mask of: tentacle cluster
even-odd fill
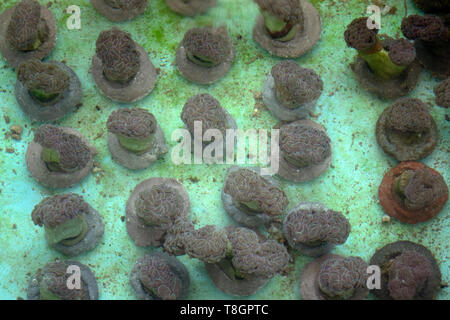
[[[284,192],[280,189],[270,184],[255,172],[251,170],[243,168],[229,174],[225,184],[224,191],[232,197],[235,203],[243,203],[256,202],[258,207],[264,213],[273,216],[281,215],[287,207],[287,198]]]
[[[183,38],[182,43],[189,56],[192,56],[201,61],[204,61],[211,64],[211,66],[215,66],[225,61],[231,50],[231,44],[219,30],[207,27],[203,28],[194,28],[187,31]]]
[[[426,132],[429,130],[432,124],[432,119],[426,106],[421,100],[413,98],[408,98],[397,101],[393,104],[388,119],[388,126],[392,129],[397,130],[401,132],[416,132],[414,133]]]
[[[215,129],[219,130],[224,134],[227,127],[226,114],[218,100],[208,94],[198,94],[188,99],[183,108],[181,115],[182,120],[192,135],[194,132],[194,126],[196,121],[200,121],[202,126],[202,130],[204,134],[209,129]]]
[[[278,18],[281,19],[287,23],[294,24],[298,23],[303,18],[303,12],[299,0],[254,0],[258,5],[262,11],[265,11]]]
[[[436,104],[440,106],[445,108],[449,108],[450,106],[450,77],[445,80],[445,81],[441,82],[438,86],[435,87],[434,91],[436,98]]]
[[[331,298],[348,299],[353,295],[356,289],[365,287],[367,280],[367,263],[358,257],[338,257],[327,259],[322,265],[319,273],[318,280],[319,287],[321,291]]]
[[[400,39],[398,40],[394,40],[390,47],[388,54],[391,61],[397,65],[402,66],[407,66],[411,64],[416,58],[416,51],[412,43],[405,39]]]
[[[15,6],[8,27],[6,36],[9,43],[18,50],[26,51],[34,49],[38,40],[44,41],[48,36],[48,28],[44,20],[41,20],[41,6],[36,0],[23,0]]]
[[[282,272],[286,267],[289,261],[289,254],[284,246],[273,240],[261,240],[254,231],[247,228],[240,228],[228,229],[228,238],[231,242],[232,254],[232,265],[239,275],[246,277],[253,276],[264,278],[271,278],[277,273]]]
[[[46,198],[36,205],[32,212],[32,219],[35,224],[40,226],[44,226],[52,228],[62,224],[67,221],[79,216],[84,215],[89,213],[89,205],[85,202],[81,196],[71,193],[66,194],[61,194]]]
[[[191,221],[184,217],[177,217],[171,227],[168,229],[166,237],[163,246],[164,246],[164,250],[170,254],[175,255],[181,255],[185,254],[185,243],[184,239],[188,233],[194,231],[194,227]]]
[[[417,170],[413,171],[409,171],[405,172],[398,178],[399,180],[398,188],[401,193],[404,203],[405,208],[409,210],[419,210],[430,205],[438,198],[447,192],[447,187],[442,176],[433,174],[430,170]]]
[[[91,152],[88,146],[78,137],[72,134],[68,134],[61,129],[52,125],[47,124],[41,126],[35,130],[34,141],[39,144],[44,148],[54,150],[59,156],[58,163],[62,170],[69,171],[77,170],[86,166],[91,157]]]
[[[115,134],[119,134],[127,137],[134,138],[145,138],[149,136],[155,132],[157,123],[155,117],[150,113],[146,110],[141,108],[122,108],[112,112],[107,121],[107,125],[108,131]]]
[[[184,215],[184,200],[177,190],[165,184],[153,185],[150,189],[142,191],[139,195],[135,203],[136,211],[137,215],[147,224],[161,227],[167,230],[170,228],[176,218]]]
[[[173,272],[168,264],[162,259],[156,256],[148,256],[142,263],[140,270],[139,278],[145,289],[155,296],[163,300],[175,300],[180,296],[182,289],[182,283],[178,276]]]
[[[147,5],[147,0],[105,0],[105,3],[114,8],[124,10],[132,10],[141,8]]]
[[[222,229],[217,228],[211,225],[208,225],[201,228],[187,233],[184,240],[186,253],[190,256],[201,260],[207,263],[216,263],[225,258],[228,248],[228,240],[226,232]]]
[[[102,31],[99,36],[96,43],[96,53],[102,61],[105,75],[108,80],[126,83],[136,75],[140,67],[140,55],[136,48],[135,42],[132,39],[130,34],[115,28],[107,31]]]
[[[276,64],[271,71],[271,75],[273,76],[278,99],[287,107],[294,108],[306,103],[313,101],[319,98],[323,89],[323,83],[319,75],[313,70],[300,67],[296,61],[290,60],[286,60]]]
[[[445,24],[444,19],[438,16],[430,15],[423,16],[417,15],[411,15],[403,19],[401,26],[402,31],[406,38],[413,40],[420,39],[420,40],[429,41],[450,40],[450,37],[448,29]]]
[[[350,225],[348,221],[342,213],[331,210],[322,211],[308,210],[301,209],[295,212],[290,213],[285,222],[286,237],[294,243],[311,244],[329,243],[332,244],[341,244],[345,242],[350,232]]]
[[[431,266],[426,257],[415,251],[406,251],[394,259],[390,267],[388,287],[391,297],[396,300],[408,300],[413,299],[416,294],[422,290],[426,283],[427,279],[431,273]]]
[[[283,126],[280,129],[280,148],[285,154],[287,156],[292,159],[300,166],[306,166],[318,164],[322,162],[331,155],[331,142],[328,136],[323,131],[309,126],[299,125],[295,123],[291,123]]]
[[[63,300],[89,300],[89,294],[86,286],[84,282],[80,280],[81,288],[79,289],[73,288],[69,288],[67,284],[68,279],[72,274],[67,272],[70,265],[68,262],[61,261],[47,264],[43,269],[39,271],[42,278],[40,283],[41,291],[41,299],[50,299],[55,298]]]
[[[18,80],[24,84],[30,92],[35,93],[42,92],[43,95],[48,96],[56,96],[63,92],[69,85],[70,80],[69,76],[56,65],[43,63],[35,59],[31,59],[24,62],[19,65],[17,74]]]
[[[372,49],[378,42],[377,36],[378,32],[378,28],[368,29],[368,18],[362,17],[354,20],[348,25],[346,30],[344,34],[345,40],[348,46],[353,48],[359,51],[366,51]]]

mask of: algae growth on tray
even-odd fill
[[[91,251],[69,258],[89,267],[97,279],[99,299],[137,299],[130,275],[136,261],[151,252],[163,250],[137,246],[127,231],[126,205],[136,185],[149,178],[175,178],[184,188],[190,201],[190,218],[196,230],[210,224],[220,228],[238,225],[227,213],[222,200],[222,191],[230,165],[185,164],[175,165],[170,154],[178,144],[179,136],[171,137],[175,130],[188,127],[189,113],[183,120],[180,116],[188,99],[198,94],[210,94],[224,109],[224,117],[241,129],[271,129],[280,122],[264,104],[262,90],[266,77],[277,63],[286,60],[270,54],[251,36],[260,10],[252,0],[220,0],[203,14],[187,17],[174,13],[163,0],[150,1],[146,10],[131,21],[113,22],[102,16],[88,0],[38,1],[53,14],[57,28],[56,46],[43,61],[57,61],[73,70],[80,81],[83,95],[79,104],[64,117],[51,123],[58,126],[74,128],[92,144],[90,151],[97,150],[85,178],[70,188],[56,189],[39,184],[27,168],[26,152],[35,135],[34,131],[43,123],[32,119],[23,111],[15,97],[17,75],[4,58],[0,58],[0,126],[3,133],[0,146],[0,299],[26,298],[29,282],[38,269],[57,259],[63,260],[67,257],[50,246],[45,231],[33,222],[33,210],[44,198],[71,192],[79,195],[101,215],[104,233]],[[384,3],[397,9],[381,15],[381,34],[402,37],[401,23],[405,13],[402,0],[374,1],[351,0],[333,1],[310,1],[320,15],[322,26],[319,41],[300,57],[293,59],[303,68],[313,69],[322,80],[321,94],[309,119],[321,125],[326,131],[322,141],[330,141],[332,146],[331,164],[317,178],[306,182],[292,182],[275,176],[270,183],[285,193],[286,201],[285,214],[296,207],[299,202],[318,202],[342,215],[351,227],[345,242],[336,246],[332,253],[344,256],[358,256],[368,263],[376,251],[388,244],[401,240],[408,240],[422,245],[432,252],[442,272],[442,287],[436,298],[448,300],[450,227],[447,203],[433,219],[413,225],[402,223],[393,217],[388,223],[378,196],[378,188],[385,174],[398,164],[394,157],[388,156],[378,144],[375,133],[377,118],[396,101],[380,99],[363,88],[350,66],[358,52],[345,44],[344,35],[347,26],[355,19],[366,15],[368,5]],[[156,82],[148,84],[141,100],[125,103],[113,102],[94,76],[93,57],[97,51],[96,43],[100,33],[115,27],[129,33],[154,67]],[[108,147],[107,121],[112,112],[126,108],[143,109],[135,118],[147,119],[149,112],[153,114],[166,140],[167,152],[145,169],[131,170],[114,161]],[[225,25],[234,51],[234,58],[221,77],[210,84],[196,84],[187,80],[193,73],[177,69],[176,57],[179,45],[188,29],[208,27],[220,28]],[[419,75],[417,86],[406,97],[419,99],[426,104],[439,132],[434,151],[420,162],[438,171],[447,185],[449,181],[448,159],[449,131],[446,109],[436,106],[433,89],[440,81],[427,70]],[[314,259],[289,248],[292,258],[284,271],[276,275],[248,299],[300,299],[300,275],[306,265]],[[185,297],[189,299],[232,299],[236,298],[216,288],[202,261],[187,255],[177,257],[186,267],[190,277],[190,287]],[[67,8],[73,5],[80,7],[81,29],[71,27],[73,13],[67,13]],[[12,7],[19,1],[3,0],[0,4],[0,13]],[[407,1],[408,14],[424,14],[411,1]],[[115,132],[122,133],[121,128],[115,128]]]

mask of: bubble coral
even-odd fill
[[[176,300],[185,299],[188,292],[190,282],[188,272],[185,266],[175,258],[164,253],[154,252],[143,257],[136,262],[131,272],[130,277],[131,284],[137,297],[142,300]]]
[[[280,166],[278,175],[290,181],[308,181],[317,177],[327,169],[331,161],[332,151],[331,142],[323,127],[316,123],[308,120],[299,120],[297,121],[280,125],[280,139],[279,143],[280,149]]]
[[[127,219],[127,231],[130,236],[138,246],[162,246],[169,231],[178,218],[187,220],[190,212],[190,204],[188,195],[181,184],[174,179],[166,178],[150,178],[138,184],[131,194],[128,200],[126,209]]]
[[[51,51],[56,43],[56,36],[57,30],[56,22],[52,14],[46,7],[42,6],[35,0],[22,0],[12,7],[4,11],[0,17],[0,50],[8,63],[13,67],[17,67],[20,63],[32,58],[40,60],[46,57]]]
[[[144,13],[147,8],[148,4],[148,0],[91,0],[92,4],[97,11],[109,20],[115,22],[119,22],[123,21],[130,20]]]
[[[206,263],[205,266],[209,275],[217,287],[226,293],[238,296],[248,296],[254,293],[265,284],[277,273],[282,272],[286,267],[290,258],[285,247],[273,240],[267,240],[249,229],[240,227],[227,227],[226,232],[228,243],[228,251],[224,259],[216,263]]]
[[[296,207],[291,210],[285,218],[283,224],[283,233],[289,245],[305,255],[316,257],[324,254],[330,251],[335,245],[344,243],[348,238],[350,231],[350,225],[348,221],[342,213],[336,211],[330,210],[321,204],[317,203],[299,203]]]
[[[449,108],[450,106],[450,77],[449,77],[434,88],[434,92],[437,105],[444,108]]]
[[[235,56],[233,46],[231,40],[225,27],[214,28],[208,27],[202,28],[194,28],[187,31],[184,36],[178,48],[176,56],[176,61],[177,67],[181,74],[191,82],[202,84],[208,84],[214,82],[226,74],[231,67]]]
[[[137,101],[148,95],[153,89],[155,85],[157,76],[155,67],[153,66],[145,49],[138,44],[134,42],[130,34],[117,28],[113,28],[101,32],[96,42],[96,53],[92,60],[92,71],[93,77],[100,91],[106,96],[115,101],[128,103]]]
[[[37,181],[43,185],[55,188],[63,188],[71,186],[83,179],[90,171],[93,165],[93,157],[97,152],[82,135],[73,129],[64,127],[57,127],[49,124],[45,124],[36,129],[33,141],[29,144],[26,155],[27,166],[30,172]]]
[[[448,199],[448,188],[443,178],[440,173],[425,165],[417,162],[403,162],[390,170],[384,177],[381,183],[378,191],[380,203],[387,214],[403,222],[413,224],[420,222],[424,222],[432,218],[441,211]]]
[[[406,98],[399,100],[389,107],[385,109],[378,119],[376,126],[376,134],[377,142],[384,151],[399,161],[417,160],[422,159],[431,154],[436,145],[438,133],[436,124],[434,120],[431,116],[426,105],[421,100],[413,98]]]
[[[295,120],[307,117],[313,110],[317,101],[321,94],[323,89],[323,83],[319,75],[313,69],[302,68],[295,60],[284,60],[272,67],[271,72],[267,77],[263,85],[262,95],[264,104],[269,108],[273,115],[282,120]]]
[[[380,299],[385,300],[429,300],[434,299],[441,287],[441,273],[438,265],[433,255],[428,249],[421,245],[407,241],[399,241],[391,243],[376,251],[370,261],[370,265],[376,265],[380,267],[381,271],[381,285],[379,289],[373,289],[373,293]]]
[[[192,16],[206,12],[208,9],[217,5],[217,0],[166,0],[166,4],[175,12],[185,16]]]
[[[217,263],[226,257],[228,249],[228,239],[225,230],[216,227],[212,225],[208,225],[199,229],[186,233],[184,240],[185,248],[186,253],[190,256],[198,259],[206,263]]]
[[[39,270],[30,280],[27,292],[27,296],[28,300],[98,300],[98,288],[95,276],[88,267],[78,262],[66,260],[67,261],[58,261],[49,263]],[[76,268],[80,270],[81,281],[79,283],[81,288],[70,288],[68,285],[69,281],[72,282],[73,273]]]
[[[448,21],[449,20],[439,16],[429,15],[424,16],[416,15],[410,15],[402,20],[401,29],[406,38],[414,41],[418,59],[425,68],[433,72],[434,75],[441,78],[447,78],[450,74],[450,34]]]
[[[362,300],[366,298],[369,293],[366,284],[368,276],[367,271],[368,264],[359,257],[345,257],[332,254],[328,254],[314,260],[306,265],[302,272],[300,283],[300,292],[303,300]]]
[[[288,58],[298,57],[309,51],[317,42],[320,38],[321,28],[321,23],[319,14],[312,4],[307,1],[299,0],[255,0],[260,10],[261,14],[258,18],[253,31],[253,39],[257,42],[272,55]]]
[[[222,194],[222,200],[226,211],[233,219],[245,226],[250,227],[255,227],[269,222],[275,219],[284,213],[288,203],[287,197],[276,181],[272,178],[260,175],[258,168],[249,167],[245,168],[234,166],[229,169],[226,177]]]

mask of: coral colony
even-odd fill
[[[295,280],[285,284],[300,287],[300,298],[310,300],[364,300],[371,294],[380,299],[408,300],[435,299],[441,287],[441,272],[432,252],[418,242],[402,241],[377,243],[369,262],[349,250],[355,222],[346,212],[303,197],[301,188],[313,180],[338,178],[331,162],[333,157],[351,157],[333,134],[327,132],[328,123],[313,115],[327,85],[317,71],[304,67],[301,55],[316,56],[313,46],[320,46],[322,23],[317,9],[307,0],[253,0],[258,12],[252,34],[247,36],[246,46],[255,46],[261,53],[258,59],[272,56],[290,59],[273,61],[272,68],[258,75],[262,85],[259,97],[267,114],[274,122],[271,144],[275,175],[267,175],[260,166],[232,165],[214,178],[222,187],[208,189],[222,194],[216,208],[233,224],[215,226],[212,211],[204,222],[203,209],[191,210],[191,201],[196,207],[202,192],[186,184],[186,176],[163,176],[160,165],[175,166],[177,161],[168,159],[169,149],[175,145],[167,143],[163,132],[166,113],[149,109],[144,98],[165,94],[163,109],[179,108],[176,126],[183,130],[189,158],[198,148],[218,158],[229,152],[242,137],[228,134],[244,124],[243,117],[227,109],[226,95],[231,95],[223,80],[238,81],[238,74],[230,72],[231,67],[244,68],[236,53],[241,47],[227,25],[205,26],[204,22],[188,29],[184,23],[164,32],[179,33],[179,38],[170,48],[176,77],[192,88],[179,107],[171,102],[178,89],[163,79],[152,94],[163,71],[156,69],[148,55],[154,57],[159,46],[149,51],[143,35],[132,35],[127,27],[147,19],[151,0],[90,0],[97,16],[90,23],[109,20],[113,27],[107,30],[99,29],[90,39],[93,55],[89,71],[97,87],[89,95],[103,96],[123,105],[111,111],[102,128],[106,134],[97,136],[106,146],[99,152],[91,143],[89,133],[62,125],[61,119],[74,118],[83,98],[82,85],[76,73],[86,72],[75,65],[44,59],[64,45],[57,38],[56,22],[50,9],[33,0],[21,0],[0,15],[0,51],[6,64],[16,70],[15,96],[18,106],[32,121],[33,132],[23,162],[43,195],[31,211],[31,220],[39,229],[33,237],[44,239],[48,249],[69,258],[85,254],[84,261],[89,261],[91,251],[102,252],[106,205],[100,205],[87,193],[82,196],[66,188],[93,183],[88,174],[99,166],[94,157],[116,170],[126,171],[131,181],[120,181],[129,197],[124,206],[123,227],[111,226],[105,232],[128,233],[131,244],[146,249],[145,253],[131,264],[128,284],[135,298],[143,300],[187,300],[200,272],[204,271],[212,285],[227,295],[246,297],[256,293],[274,278],[295,272]],[[392,168],[379,177],[378,197],[380,208],[393,223],[405,223],[405,235],[410,224],[425,223],[442,212],[448,199],[448,188],[444,175],[422,163],[439,145],[439,122],[428,103],[447,109],[450,105],[450,62],[449,1],[416,1],[416,5],[427,14],[405,15],[395,38],[370,27],[370,17],[349,17],[337,41],[356,54],[348,68],[348,75],[363,94],[373,95],[389,103],[384,111],[379,109],[378,122],[366,124],[377,143],[369,145],[387,159]],[[95,300],[101,298],[92,264],[63,259],[49,262],[37,270],[30,270],[27,299]],[[222,3],[215,0],[166,0],[167,14],[196,21],[198,16],[219,9]],[[408,95],[419,85],[421,72],[440,79],[430,88],[433,99],[426,102]],[[369,266],[377,266],[381,271],[379,288],[368,288]],[[75,289],[67,287],[72,273],[67,270],[79,270],[82,283]],[[299,274],[292,265],[299,256],[311,257]],[[200,175],[204,166],[219,166],[224,161],[211,161],[197,167]],[[343,248],[355,256],[336,254]],[[211,136],[208,141],[198,130]],[[295,197],[286,190],[296,189]],[[319,187],[314,193],[327,192]],[[245,79],[240,90],[246,90]]]

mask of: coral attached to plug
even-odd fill
[[[427,221],[439,213],[443,208],[448,199],[448,188],[442,175],[433,169],[421,163],[409,161],[410,162],[403,162],[390,170],[383,178],[378,191],[380,203],[387,214],[394,218],[406,223],[413,224]]]
[[[43,121],[51,121],[59,119],[63,117],[76,107],[80,102],[82,98],[82,90],[80,81],[74,71],[65,64],[58,62],[49,62],[43,63],[35,59],[29,59],[18,66],[17,73],[17,81],[15,87],[15,95],[18,103],[22,110],[34,120]]]
[[[176,258],[164,253],[158,252],[154,252],[141,257],[134,265],[130,274],[130,279],[131,285],[138,299],[143,300],[182,300],[186,299],[189,291],[190,279],[188,271],[184,265]]]
[[[242,167],[232,166],[228,171],[222,191],[222,202],[225,209],[230,216],[237,222],[247,227],[257,227],[271,222],[278,219],[284,212],[288,204],[287,196],[281,188],[276,180],[269,176],[262,176],[258,167]]]
[[[306,118],[311,114],[323,90],[323,83],[319,75],[313,69],[302,68],[295,60],[286,60],[276,64],[271,70],[271,73],[267,75],[263,85],[262,94],[263,101],[266,107],[270,110],[273,115],[281,120],[290,121]]]
[[[386,153],[392,156],[399,161],[407,161],[423,159],[433,152],[436,146],[438,137],[438,131],[436,123],[430,114],[427,105],[418,99],[412,98],[403,98],[384,110],[377,121],[376,128],[376,138],[379,145]]]
[[[97,246],[104,232],[104,226],[100,214],[78,195],[69,193],[67,194],[61,194],[46,198],[36,205],[32,213],[32,219],[35,224],[44,227],[46,240],[50,247],[68,256],[74,256],[93,249]]]
[[[90,0],[95,9],[101,14],[109,20],[114,22],[118,22],[125,21],[133,19],[142,14],[146,11],[148,4],[148,0]]]
[[[93,157],[97,154],[97,150],[78,132],[72,128],[64,127],[56,127],[52,125],[43,125],[36,129],[33,141],[29,143],[26,154],[26,161],[28,169],[32,176],[41,184],[48,187],[57,188],[66,188],[74,185],[80,181],[88,175],[93,166]]]
[[[162,246],[168,233],[174,225],[177,219],[189,220],[190,206],[189,196],[181,184],[174,179],[166,178],[150,178],[138,184],[131,194],[127,202],[126,211],[126,221],[127,231],[129,235],[134,241],[137,246],[142,246],[146,247],[151,246],[157,247]]]
[[[437,262],[433,255],[428,249],[421,245],[408,241],[399,241],[391,243],[376,251],[370,261],[370,265],[374,265],[379,266],[382,271],[380,288],[371,290],[380,300],[430,300],[435,298],[441,288],[441,273]]]
[[[210,84],[222,78],[229,70],[232,66],[235,54],[232,42],[225,27],[214,28],[208,27],[202,28],[194,28],[187,31],[176,52],[176,64],[179,71],[183,77],[192,82],[199,84]]]
[[[378,36],[379,29],[375,28],[369,28],[369,19],[364,17],[353,20],[348,26],[344,34],[345,40],[348,46],[357,50],[358,54],[353,64],[351,64],[352,69],[361,85],[368,91],[384,98],[391,99],[397,98],[406,95],[414,89],[418,82],[422,69],[419,63],[416,59],[416,51],[412,43],[404,39],[393,39],[387,36]]]
[[[411,15],[403,19],[401,26],[402,31],[405,37],[414,41],[414,45],[417,53],[417,58],[424,67],[432,72],[436,76],[444,79],[450,76],[450,19],[448,18],[432,15],[421,16],[417,15]]]
[[[278,175],[287,180],[297,182],[303,182],[315,179],[328,169],[331,162],[332,152],[332,146],[331,141],[325,130],[321,125],[309,120],[299,120],[292,122],[278,125],[275,127],[280,129],[280,139],[279,144],[280,150]]]
[[[130,103],[140,100],[149,94],[153,89],[155,85],[157,77],[157,72],[148,55],[144,48],[138,44],[134,42],[129,33],[122,31],[117,28],[101,32],[96,42],[96,52],[92,59],[92,74],[95,82],[101,93],[112,100],[125,103]]]
[[[316,259],[306,265],[302,271],[300,282],[300,292],[302,300],[363,300],[370,294],[366,284],[368,276],[367,271],[368,264],[359,257],[345,257],[332,254],[328,254]]]
[[[56,43],[57,31],[57,27],[55,19],[53,15],[45,6],[41,6],[36,0],[22,0],[14,6],[4,11],[0,16],[0,52],[11,67],[15,68],[21,63],[29,59],[34,59],[41,60],[49,55]]]
[[[299,204],[291,210],[285,218],[283,224],[283,234],[290,247],[294,248],[302,254],[315,257],[320,256],[332,250],[335,245],[342,244],[346,241],[349,235],[351,227],[348,221],[342,213],[331,210],[319,203],[309,203],[305,202]]]
[[[208,9],[217,5],[217,0],[165,0],[168,7],[175,12],[184,16],[193,16],[199,14],[205,13]]]
[[[107,121],[108,137],[108,148],[113,159],[120,164],[131,169],[143,169],[148,167],[168,152],[168,148],[166,144],[164,135],[155,117],[151,113],[144,109],[140,108],[122,108],[112,112]]]
[[[65,260],[48,263],[43,268],[38,270],[30,279],[27,291],[27,300],[99,300],[99,292],[96,277],[89,267],[76,261]],[[80,287],[70,288],[67,283],[73,283],[73,274],[79,274],[81,279],[79,280]]]
[[[258,43],[272,55],[287,58],[296,58],[310,51],[319,40],[321,35],[322,28],[319,13],[311,3],[305,0],[255,0],[260,9],[261,13],[257,19],[253,31],[253,39]]]

